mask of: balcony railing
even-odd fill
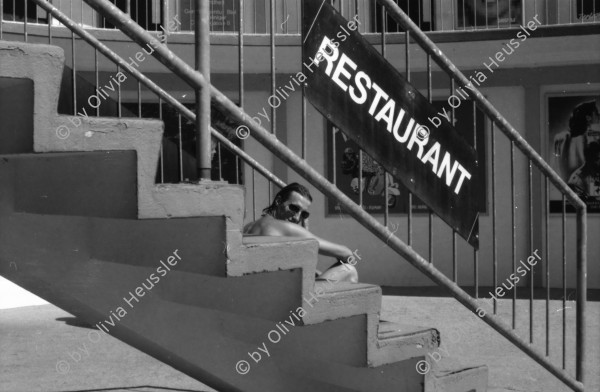
[[[494,30],[518,27],[535,18],[543,25],[579,25],[600,22],[600,0],[394,0],[424,32]],[[276,35],[299,35],[301,28],[301,0],[208,0],[210,4],[210,31],[217,34],[233,34],[238,32],[242,22],[244,34],[271,34],[271,12],[274,17],[273,27]],[[110,0],[121,10],[126,13],[141,26],[150,31],[158,31],[169,28],[171,32],[194,32],[194,0]],[[330,0],[343,16],[350,19],[357,14],[361,23],[358,30],[362,33],[402,32],[397,23],[388,15],[384,19],[381,5],[373,0]],[[0,0],[3,12],[0,19],[5,22],[19,22],[48,24],[47,14],[31,0]],[[82,1],[64,0],[53,0],[53,5],[84,27],[113,29],[112,25]],[[175,19],[181,23],[169,26],[167,22]],[[60,22],[53,20],[52,25],[60,26]],[[243,6],[243,21],[239,16]]]

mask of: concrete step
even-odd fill
[[[306,325],[321,323],[328,320],[335,320],[340,318],[349,317],[361,314],[366,314],[372,318],[372,321],[378,323],[381,303],[381,288],[375,285],[359,283],[316,281],[313,288],[308,292],[303,294],[301,299],[303,306],[307,311],[304,321]],[[376,337],[377,329],[372,329],[373,337]],[[373,323],[372,328],[378,325]]]
[[[486,365],[459,369],[436,369],[425,376],[425,387],[424,392],[486,392],[488,387],[488,369]]]
[[[57,115],[58,99],[64,64],[64,54],[62,49],[54,46],[16,42],[0,41],[0,53],[2,64],[0,68],[0,78],[16,78],[33,80],[33,85],[29,87],[25,84],[22,88],[34,88],[33,113],[33,151],[39,153],[110,151],[135,151],[136,176],[137,217],[141,219],[201,216],[228,216],[239,228],[243,224],[244,208],[244,191],[242,186],[210,182],[199,184],[156,185],[155,181],[163,132],[163,122],[157,120],[89,117],[87,112],[77,116]],[[23,143],[5,143],[6,133],[0,136],[0,144],[13,145],[17,146]],[[22,149],[18,148],[14,153],[23,153]],[[2,150],[8,154],[14,152]]]
[[[391,322],[381,321],[379,324],[377,348],[379,349],[374,353],[374,358],[378,358],[376,363],[373,359],[373,366],[391,362],[400,361],[410,358],[424,357],[430,352],[438,348],[440,343],[440,334],[438,330],[434,328],[415,326],[395,323]]]
[[[317,240],[286,237],[242,236],[241,230],[236,227],[234,223],[227,222],[227,271],[228,276],[235,277],[266,272],[298,270],[302,276],[301,287],[301,293],[307,293],[313,288],[318,257],[318,244]]]
[[[304,322],[309,325],[361,314],[365,314],[367,318],[367,362],[369,367],[375,367],[408,359],[423,357],[439,345],[439,333],[436,329],[398,324],[389,322],[380,322],[379,318],[381,303],[381,287],[373,285],[357,283],[316,281],[313,291],[303,296],[303,306],[307,312],[304,318]]]

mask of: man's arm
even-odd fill
[[[282,221],[278,221],[281,225],[280,230],[281,228],[282,235],[287,236],[316,239],[319,243],[319,253],[328,256],[334,257],[338,259],[347,260],[347,258],[353,255],[352,251],[346,246],[328,241],[318,237],[299,225]]]

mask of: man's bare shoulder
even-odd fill
[[[304,232],[308,233],[308,231],[299,225],[293,223],[275,219],[268,215],[266,215],[255,221],[248,224],[244,228],[244,234],[270,236],[294,236],[305,237]]]

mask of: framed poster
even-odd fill
[[[596,93],[548,94],[546,98],[546,110],[548,129],[547,152],[548,162],[559,175],[579,196],[587,205],[589,213],[600,213],[600,91]],[[550,212],[562,213],[562,195],[555,187],[550,186]],[[574,212],[574,208],[568,204],[567,211]]]
[[[564,1],[554,0],[542,6],[544,7],[539,9],[541,15],[546,14],[548,24],[577,24],[595,22],[600,21],[600,0],[586,0]]]
[[[522,0],[456,0],[455,18],[457,29],[466,29],[470,28],[481,29],[502,27],[519,26],[522,22]]]
[[[209,2],[210,16],[209,14],[210,28],[210,32],[234,32],[238,31],[238,23],[239,19],[238,12],[238,0],[203,0]],[[192,31],[196,28],[194,27],[195,19],[194,13],[195,11],[195,2],[189,1],[181,1],[179,7],[182,8],[180,12],[181,26],[182,31]]]
[[[328,177],[333,183],[335,169],[335,184],[339,190],[358,204],[359,200],[359,193],[362,193],[363,209],[372,214],[385,214],[385,175],[387,176],[388,194],[388,209],[390,214],[404,214],[408,212],[409,192],[400,182],[389,173],[385,174],[380,164],[366,153],[362,151],[362,176],[358,175],[360,169],[359,150],[358,145],[351,140],[340,130],[327,120],[326,131],[326,142]],[[480,214],[487,214],[487,191],[485,117],[478,108],[473,119],[473,105],[471,100],[465,100],[455,111],[455,127],[472,146],[475,140],[478,164],[479,189],[477,193],[479,197]],[[413,194],[412,201],[412,213],[429,213],[429,208]],[[343,209],[333,200],[329,199],[327,210],[329,215],[344,213]],[[432,104],[440,112],[444,106],[448,110],[448,102],[444,100],[434,100]]]
[[[576,11],[573,22],[593,22],[600,21],[600,0],[589,0],[585,1],[576,1]]]

